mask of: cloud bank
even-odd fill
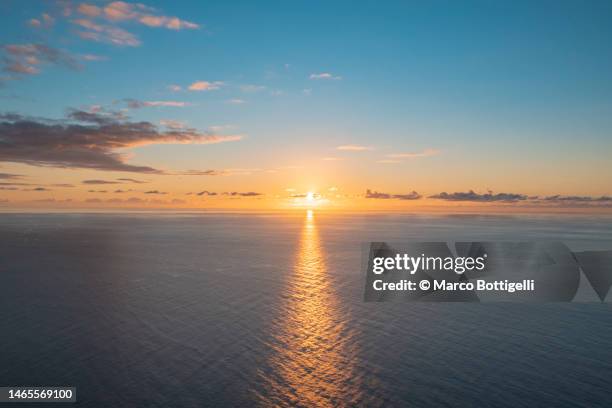
[[[132,165],[126,162],[127,157],[118,150],[153,144],[210,144],[241,140],[241,135],[219,135],[190,128],[161,130],[153,124],[145,121],[137,122],[131,121],[116,113],[99,112],[95,113],[72,109],[65,118],[56,120],[26,117],[15,114],[0,114],[0,162],[24,163],[29,165],[68,168],[81,168],[102,170],[165,174],[163,171],[147,166]]]

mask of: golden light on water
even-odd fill
[[[270,362],[273,372],[266,375],[264,379],[266,392],[259,396],[265,406],[313,406],[321,407],[347,405],[357,400],[360,388],[357,383],[360,377],[354,371],[356,351],[355,338],[347,326],[347,319],[338,298],[326,265],[324,249],[318,233],[313,210],[307,210],[301,233],[294,268],[287,285],[287,296],[281,315],[278,320],[278,330],[273,344],[274,352]]]

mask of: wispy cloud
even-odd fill
[[[212,192],[207,190],[205,190],[195,193],[195,195],[200,196],[206,195],[209,196],[216,196],[217,194],[216,192]]]
[[[477,193],[470,189],[468,192],[458,192],[450,193],[444,192],[428,197],[430,198],[451,201],[487,202],[510,202],[523,201],[528,199],[527,195],[511,193],[499,193],[495,194],[490,191],[486,193],[482,194]]]
[[[191,91],[209,91],[216,90],[220,89],[223,84],[225,84],[221,81],[215,81],[211,82],[207,81],[203,81],[199,80],[199,81],[194,82],[187,88]]]
[[[152,144],[210,144],[241,140],[241,135],[219,135],[194,129],[186,129],[161,131],[153,124],[145,121],[135,122],[105,113],[94,113],[77,110],[71,110],[66,118],[58,120],[31,118],[13,114],[0,114],[0,161],[23,163],[38,166],[45,166],[69,168],[88,168],[92,169],[164,174],[161,170],[146,166],[133,165],[126,163],[126,156],[117,150]]]
[[[121,1],[115,1],[102,5],[83,3],[79,4],[74,11],[81,18],[76,18],[70,21],[85,30],[76,32],[83,39],[101,42],[105,42],[120,46],[137,46],[141,44],[140,40],[133,34],[118,26],[118,24],[129,22],[155,28],[164,28],[172,30],[199,29],[200,25],[177,17],[160,14],[156,9],[139,3],[129,3]],[[66,15],[73,14],[73,10],[69,6],[65,10]]]
[[[440,151],[435,149],[426,149],[420,152],[414,152],[398,153],[388,154],[387,157],[394,159],[409,159],[416,158],[429,157],[434,156],[440,154]]]
[[[6,180],[10,180],[21,179],[23,176],[19,174],[5,173],[0,173],[0,179]]]
[[[91,179],[87,180],[84,180],[83,179],[82,184],[93,185],[97,185],[116,184],[120,184],[120,182],[118,181],[113,181],[97,179]]]
[[[164,101],[143,101],[132,99],[126,99],[127,105],[130,109],[138,109],[146,107],[182,107],[189,106],[189,103],[181,101],[168,100]]]
[[[237,98],[233,98],[226,101],[226,103],[233,105],[241,105],[246,103],[246,101],[242,99]]]
[[[160,124],[165,127],[171,129],[184,129],[187,127],[185,123],[180,121],[167,119],[162,119],[161,121],[160,119]]]
[[[87,19],[73,19],[72,23],[86,30],[84,31],[77,31],[76,33],[81,39],[112,44],[119,46],[124,46],[135,47],[141,44],[140,40],[133,34],[119,27],[105,24],[99,24]]]
[[[612,203],[612,197],[608,196],[595,196],[597,197],[589,196],[577,196],[571,195],[567,196],[561,195],[554,195],[545,197],[541,200],[546,202],[561,203]]]
[[[59,65],[74,69],[78,69],[82,68],[77,59],[67,52],[42,44],[36,44],[31,43],[27,44],[11,44],[3,46],[2,49],[4,55],[2,59],[3,67],[3,71],[21,75],[34,75],[40,73],[42,65]]]
[[[104,61],[108,59],[107,57],[93,54],[83,54],[85,55],[81,55],[81,57],[83,60],[90,61]]]
[[[148,183],[148,181],[146,181],[130,178],[119,178],[116,180],[129,183],[140,184]]]
[[[173,173],[177,175],[194,176],[216,176],[227,175],[228,173],[222,170],[216,170],[211,169],[207,170],[189,170]]]
[[[344,151],[363,151],[372,150],[372,147],[360,145],[341,145],[336,147],[337,150]]]
[[[325,72],[321,73],[316,73],[310,74],[309,78],[312,80],[340,80],[343,78],[340,76],[334,75],[328,72]]]
[[[368,189],[366,191],[365,198],[372,199],[387,199],[410,200],[417,200],[423,197],[415,191],[405,194],[391,194],[375,191]]]
[[[46,13],[42,13],[39,18],[33,18],[28,21],[28,25],[31,27],[39,29],[47,29],[52,27],[55,23],[55,18],[50,15]]]
[[[233,191],[235,192],[223,192],[222,195],[232,196],[249,197],[254,197],[261,196],[264,194],[260,193],[251,191],[247,192],[237,192]]]

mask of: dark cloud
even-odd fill
[[[139,146],[154,144],[174,144],[189,143],[208,144],[239,140],[241,136],[223,136],[191,129],[161,131],[150,122],[132,122],[104,112],[95,113],[76,110],[72,110],[64,120],[53,120],[25,117],[14,114],[0,114],[0,162],[14,162],[40,166],[47,166],[65,168],[78,168],[160,174],[168,174],[148,166],[139,166],[126,163],[126,158],[118,150]]]
[[[422,197],[420,194],[415,191],[413,191],[407,194],[391,194],[374,191],[368,189],[366,192],[365,198],[376,199],[388,199],[411,200],[416,200]]]
[[[593,197],[591,196],[570,196],[555,195],[551,196],[548,196],[543,199],[543,201],[550,202],[559,202],[563,203],[567,202],[584,203],[603,203],[612,202],[612,197],[608,196]]]
[[[205,195],[212,196],[216,196],[217,194],[216,192],[212,192],[206,190],[202,191],[195,194],[199,196]]]
[[[169,194],[166,192],[164,192],[156,190],[152,190],[144,192],[144,194],[151,194],[162,195]]]
[[[121,184],[120,182],[116,181],[112,181],[96,179],[91,179],[89,180],[83,180],[82,182],[83,184],[96,185],[115,184]]]
[[[252,192],[224,192],[223,195],[235,196],[246,197],[251,197],[264,195],[262,193]]]
[[[88,190],[89,193],[107,193],[107,190]]]
[[[51,190],[44,187],[35,187],[37,188],[29,189],[25,189],[22,191],[33,191],[38,192],[51,191]]]
[[[479,194],[470,189],[468,192],[460,192],[448,193],[444,192],[428,197],[431,198],[452,201],[484,202],[513,202],[527,200],[528,197],[526,195],[510,193],[500,193],[494,194],[490,191],[484,194]]]
[[[228,172],[221,170],[215,170],[209,169],[211,170],[187,170],[182,172],[174,173],[176,175],[199,176],[215,176],[226,175],[229,173]]]
[[[5,180],[9,179],[10,180],[19,179],[23,176],[18,174],[4,173],[0,173],[0,179],[4,179]]]
[[[131,178],[119,178],[116,180],[120,181],[133,183],[138,184],[148,183],[148,181],[144,181]]]
[[[47,46],[43,44],[10,44],[2,47],[3,55],[2,59],[3,67],[3,71],[19,75],[33,75],[39,73],[41,66],[50,64],[64,66],[73,69],[81,69],[82,67],[76,58],[64,51]]]
[[[74,185],[70,184],[62,183],[58,183],[60,184],[51,184],[51,186],[55,187],[66,188],[70,188],[75,187]]]

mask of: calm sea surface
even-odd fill
[[[364,303],[360,243],[369,241],[526,240],[546,239],[563,240],[574,250],[612,249],[612,218],[569,216],[503,216],[315,215],[167,214],[0,214],[0,386],[35,385],[75,386],[80,407],[335,406],[612,407],[612,306],[605,304],[466,304]]]

